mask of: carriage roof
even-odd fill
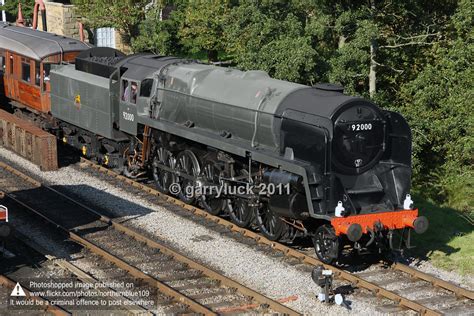
[[[41,60],[49,56],[70,52],[84,50],[90,48],[90,45],[75,39],[70,38],[51,33],[36,30],[25,27],[20,27],[7,23],[0,23],[0,48],[6,49],[36,60]]]

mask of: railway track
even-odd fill
[[[32,213],[55,227],[73,241],[83,246],[79,258],[95,261],[90,268],[98,271],[95,275],[108,275],[122,278],[126,277],[140,281],[140,286],[156,291],[156,308],[149,308],[145,310],[160,313],[199,313],[209,315],[240,312],[259,313],[277,313],[291,315],[298,315],[293,310],[202,265],[197,262],[178,253],[174,250],[127,227],[118,221],[96,211],[49,186],[43,185],[34,179],[4,163],[0,163],[0,187],[5,193],[6,200],[17,206],[12,211],[22,211]]]
[[[71,315],[68,311],[60,306],[56,306],[49,301],[47,297],[38,296],[33,294],[24,286],[23,291],[26,297],[12,297],[11,295],[14,291],[16,284],[25,276],[36,276],[45,275],[57,274],[57,272],[51,274],[51,266],[46,258],[37,252],[15,238],[8,238],[9,248],[2,247],[0,255],[0,307],[3,311],[8,309],[9,314],[16,314],[20,315],[25,312],[25,308],[19,304],[13,304],[8,300],[13,299],[18,302],[26,300],[32,302],[28,308],[29,312],[33,311],[39,313],[45,312],[49,314],[58,315]]]
[[[287,258],[312,266],[322,266],[333,271],[336,278],[349,282],[353,287],[365,289],[376,296],[390,300],[394,303],[392,310],[411,310],[423,315],[459,314],[463,312],[469,312],[473,310],[474,292],[458,286],[400,263],[393,263],[388,267],[367,273],[352,273],[336,267],[324,264],[312,255],[302,252],[280,243],[271,241],[254,231],[239,227],[226,219],[210,214],[196,206],[187,204],[178,199],[160,192],[151,186],[125,177],[81,157],[81,164],[83,168],[91,169],[103,175],[112,184],[126,185],[138,191],[144,192],[152,197],[160,199],[169,205],[177,207],[192,214],[192,215],[203,219],[214,226],[219,225],[237,234],[238,236],[253,240],[258,245],[263,245],[283,254]],[[398,283],[402,280],[406,280],[411,285],[410,289],[392,290],[394,284]],[[420,298],[420,292],[429,292],[425,298]],[[376,281],[383,275],[381,282]],[[391,274],[388,281],[386,275]],[[419,291],[415,296],[413,291]]]
[[[38,307],[32,308],[39,313],[44,312],[58,316],[71,315],[70,313],[63,309],[55,305],[51,305],[47,299],[40,297],[31,295],[31,294],[28,290],[24,290],[26,295],[26,299],[32,300],[39,303],[36,303],[41,306],[48,306],[46,307]],[[0,287],[5,289],[5,291],[1,291],[0,298],[3,302],[7,302],[9,298],[9,293],[15,288],[16,284],[15,280],[12,279],[4,275],[0,275]],[[18,310],[18,314],[21,314],[21,310]]]
[[[48,288],[48,285],[35,285],[31,289],[29,281],[64,283],[65,280],[71,280],[75,286],[85,289],[99,282],[93,276],[67,261],[55,257],[51,255],[33,240],[16,230],[13,237],[8,239],[6,247],[2,248],[3,257],[0,267],[0,286],[6,290],[0,291],[2,298],[1,302],[9,303],[5,306],[1,306],[2,311],[8,309],[9,314],[19,314],[36,312],[58,315],[70,315],[77,314],[82,308],[71,308],[67,301],[82,299],[72,294],[75,290],[71,288],[57,289]],[[105,286],[97,290],[97,294],[110,305],[114,306],[127,299],[119,295],[109,295],[113,289]],[[147,310],[130,304],[118,306],[114,313],[116,315],[146,314]],[[15,292],[17,281],[21,285],[26,297],[14,297],[9,294]],[[83,304],[90,304],[91,298],[83,298]],[[11,299],[19,300],[12,304]],[[26,305],[20,305],[25,301]]]

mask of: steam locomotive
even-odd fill
[[[32,65],[26,71],[31,79],[20,73],[4,74],[5,92],[17,107],[17,113],[25,117],[34,116],[35,121],[63,141],[79,149],[84,155],[134,178],[153,177],[159,190],[177,196],[186,203],[197,203],[212,214],[227,216],[239,227],[256,227],[267,239],[291,242],[297,237],[306,236],[312,238],[317,256],[324,262],[333,263],[340,257],[343,247],[359,251],[401,248],[410,244],[410,232],[424,233],[428,226],[427,218],[419,216],[410,197],[411,155],[411,131],[401,114],[385,110],[362,98],[345,95],[341,86],[329,84],[319,84],[312,87],[271,78],[263,71],[244,71],[219,67],[185,59],[144,54],[127,56],[111,48],[90,48],[78,41],[10,25],[3,25],[0,29],[0,46],[7,68],[23,70],[23,64]],[[38,89],[40,96],[26,95],[28,89],[14,96],[9,88],[15,80]],[[206,188],[222,188],[226,190],[203,190]],[[56,47],[46,40],[56,41]]]

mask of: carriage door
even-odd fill
[[[121,84],[120,111],[120,130],[133,135],[137,135],[137,100],[139,91],[139,82],[132,80],[122,79]]]
[[[15,70],[16,66],[16,57],[11,53],[7,51],[5,55],[6,55],[4,61],[5,65],[4,76],[3,74],[5,89],[4,87],[5,94],[8,98],[17,99],[18,99],[18,96],[16,92],[19,90],[14,86],[17,84],[16,78],[15,78],[17,75]]]

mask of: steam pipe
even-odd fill
[[[18,6],[18,13],[16,23],[17,26],[22,26],[22,27],[26,26],[24,24],[24,20],[21,7],[21,3],[19,1]]]
[[[82,22],[79,22],[79,31],[80,41],[83,42],[85,41],[84,30],[84,28]]]
[[[35,0],[35,3],[33,17],[33,23],[32,27],[33,29],[37,29],[38,19],[38,13],[40,9],[41,11],[43,28],[44,31],[47,31],[46,12],[46,8],[44,3],[43,0]]]

